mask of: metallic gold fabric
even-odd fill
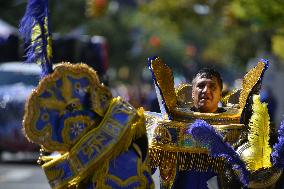
[[[265,67],[265,63],[263,62],[259,62],[256,67],[255,67],[252,69],[244,76],[242,85],[242,89],[239,100],[240,109],[243,110],[244,106],[245,108],[246,101],[248,97],[250,92],[255,84],[259,81],[261,75]]]
[[[174,87],[174,81],[172,71],[168,66],[164,64],[160,58],[157,58],[151,62],[151,67],[154,73],[154,78],[155,76],[156,80],[158,86],[161,91],[161,94],[166,105],[170,112],[175,108],[177,104],[177,100]]]

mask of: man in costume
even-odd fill
[[[192,81],[192,93],[193,107],[190,109],[195,112],[208,113],[213,113],[217,112],[220,113],[226,111],[222,108],[218,107],[218,103],[219,103],[221,99],[222,87],[222,79],[219,73],[213,69],[208,68],[204,68],[198,72],[195,76]],[[186,188],[207,189],[209,185],[218,186],[216,175],[211,169],[206,172],[200,172],[192,170],[193,171],[181,171],[177,172],[176,178],[172,188],[181,188],[179,189]]]
[[[192,97],[193,105],[191,110],[195,112],[208,113],[221,113],[225,111],[225,109],[217,106],[220,102],[222,97],[221,95],[223,82],[221,76],[216,70],[208,68],[204,68],[199,71],[195,76],[192,81]],[[190,170],[192,171],[178,171],[176,174],[175,180],[173,184],[172,188],[182,189],[183,188],[187,188],[206,189],[212,187],[218,187],[217,174],[212,170],[208,170],[205,172]],[[241,187],[240,183],[234,182],[234,187]]]
[[[279,178],[282,171],[283,149],[284,145],[283,136],[283,124],[279,132],[279,143],[272,148],[269,145],[269,118],[266,104],[262,104],[258,95],[263,75],[268,66],[267,60],[260,60],[256,67],[249,71],[244,77],[241,89],[231,92],[228,96],[221,98],[222,82],[220,75],[216,71],[206,69],[199,72],[192,81],[192,86],[187,84],[183,84],[174,89],[173,71],[158,57],[149,58],[149,67],[152,73],[153,78],[162,114],[147,113],[147,132],[149,139],[149,150],[152,169],[159,167],[160,171],[161,181],[162,188],[177,188],[182,189],[191,188],[239,188],[243,187],[256,188],[272,188]],[[230,98],[236,99],[235,95],[239,95],[239,104],[234,104],[230,103]],[[224,107],[218,108],[218,102],[221,100]],[[192,91],[191,95],[188,91]]]
[[[220,112],[224,111],[224,109],[218,108],[218,103],[219,103],[221,99],[222,87],[223,89],[222,79],[219,73],[212,69],[206,68],[199,71],[194,78],[192,82],[193,87],[192,88],[192,97],[194,106],[193,106],[192,110],[196,112],[209,113]]]

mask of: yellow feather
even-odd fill
[[[247,164],[248,169],[252,171],[255,171],[261,168],[266,168],[271,167],[270,156],[271,152],[271,148],[269,144],[269,133],[270,129],[269,124],[270,124],[270,120],[266,103],[261,103],[260,100],[260,96],[258,95],[254,95],[253,98],[253,113],[251,117],[249,125],[250,131],[248,135],[249,147],[248,152],[249,150],[249,154],[246,158],[245,156],[245,161]]]
[[[47,37],[47,48],[46,46],[47,56],[48,60],[51,60],[52,56],[52,39],[51,35],[48,34],[48,19],[46,16],[45,21],[44,27],[45,29],[45,34]]]
[[[38,24],[37,24],[32,28],[31,43],[32,46],[38,41],[42,39],[38,39],[38,35],[39,37],[41,33],[40,25]],[[41,52],[41,50],[42,50],[40,46],[36,46],[35,51],[37,53]],[[39,58],[38,60],[37,58],[36,63],[40,65],[41,64],[41,60]]]

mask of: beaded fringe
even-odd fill
[[[200,152],[198,149],[195,149],[191,152],[187,150],[188,151],[183,151],[162,149],[158,147],[152,146],[151,145],[149,149],[150,163],[152,168],[159,167],[165,167],[170,164],[176,164],[178,169],[181,170],[193,170],[197,171],[204,172],[208,171],[210,169],[217,173],[222,173],[224,170],[224,159],[222,158],[214,158],[209,155],[206,151],[206,150],[200,148]]]

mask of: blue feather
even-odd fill
[[[190,129],[186,130],[187,134],[191,134],[194,139],[204,145],[208,146],[211,156],[216,157],[221,157],[225,158],[230,165],[232,165],[233,169],[237,170],[241,173],[240,176],[240,180],[244,185],[248,185],[249,175],[249,173],[245,166],[245,163],[241,160],[239,156],[236,152],[228,143],[224,142],[220,134],[217,133],[214,128],[207,123],[203,120],[197,120],[190,126]]]
[[[26,56],[27,57],[26,62],[35,62],[41,65],[42,69],[42,77],[43,77],[53,72],[51,59],[52,55],[51,50],[51,32],[49,31],[48,14],[48,0],[29,0],[27,6],[25,14],[21,20],[19,29],[20,33],[24,40],[26,45],[28,45]]]
[[[278,142],[273,146],[273,150],[271,155],[272,159],[273,166],[277,167],[278,168],[284,168],[284,119],[281,123],[281,124],[278,131]]]

